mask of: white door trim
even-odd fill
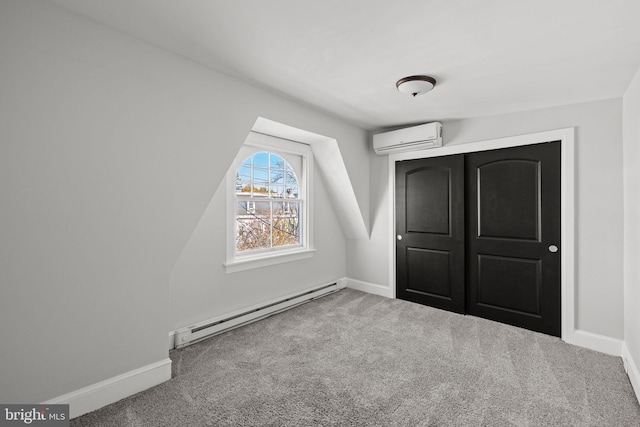
[[[388,163],[389,176],[388,183],[388,190],[390,195],[389,212],[389,222],[390,274],[389,281],[393,298],[396,298],[395,207],[395,161],[444,156],[528,145],[552,141],[561,141],[561,237],[562,241],[561,256],[561,338],[566,342],[574,344],[575,294],[575,233],[574,178],[575,174],[574,155],[574,127],[561,129],[449,146],[419,151],[393,154],[389,156]]]

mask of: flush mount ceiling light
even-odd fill
[[[416,75],[403,78],[397,81],[396,86],[401,93],[410,94],[414,97],[428,92],[432,90],[436,86],[436,81],[433,77],[421,75]]]

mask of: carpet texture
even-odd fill
[[[569,345],[556,338],[478,318],[455,314],[407,302],[346,289],[261,321],[172,352],[173,378],[168,382],[71,421],[71,426],[443,426],[640,426],[640,408],[619,358]]]

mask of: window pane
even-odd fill
[[[254,154],[253,158],[254,166],[267,168],[268,166],[268,153],[266,152],[262,152]]]
[[[289,185],[298,185],[298,182],[296,177],[294,173],[289,168],[285,173],[285,183]]]
[[[251,180],[251,169],[250,165],[242,165],[238,170],[237,175],[240,179],[247,182]]]
[[[236,182],[236,194],[241,194],[245,196],[251,195],[250,194],[251,190],[251,186],[249,182],[239,182],[241,183]]]
[[[242,165],[238,170],[236,174],[235,190],[237,194],[250,192],[250,188],[251,170],[250,166]]]
[[[271,169],[270,174],[270,180],[271,184],[284,184],[285,178],[284,174],[284,170]]]
[[[268,189],[268,185],[266,184],[264,185],[255,185],[253,191],[253,197],[257,199],[265,199],[269,197]]]
[[[299,196],[298,187],[295,185],[291,186],[287,186],[285,192],[286,197],[289,198],[298,198]]]
[[[276,198],[281,198],[285,197],[285,187],[281,185],[272,185],[271,188],[271,197]]]
[[[268,169],[256,168],[254,168],[254,182],[267,184],[269,181],[269,173]]]
[[[297,184],[297,179],[294,172],[289,164],[287,162],[286,167],[286,177],[287,183],[296,184]]]
[[[268,197],[269,187],[269,174],[268,169],[254,168],[253,175],[254,173],[253,197],[263,198]]]
[[[236,249],[239,252],[252,249],[265,249],[271,247],[271,215],[269,202],[251,201],[245,202],[237,202],[236,217],[237,224]]]
[[[239,217],[253,214],[255,211],[255,202],[253,201],[238,201],[236,207],[236,217],[239,218]]]
[[[271,168],[275,168],[284,169],[285,165],[285,160],[281,157],[275,154],[271,153],[270,156],[270,166]]]
[[[292,245],[296,245],[300,243],[299,225],[300,213],[300,206],[299,202],[273,202],[273,247]]]

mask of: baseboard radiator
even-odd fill
[[[311,290],[270,302],[264,304],[256,307],[252,307],[241,312],[232,313],[220,318],[211,319],[191,326],[179,329],[175,333],[175,348],[180,348],[197,342],[210,337],[264,318],[278,313],[334,292],[339,290],[338,283],[326,285]]]

